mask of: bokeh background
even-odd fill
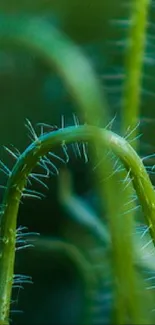
[[[119,133],[122,86],[124,78],[124,64],[125,44],[127,37],[127,29],[130,12],[130,4],[119,0],[71,0],[45,0],[31,1],[5,0],[0,3],[0,13],[10,15],[26,14],[40,16],[59,27],[75,42],[79,45],[92,64],[109,102],[109,113],[111,120],[117,113],[113,128]],[[11,144],[23,151],[30,142],[27,136],[27,131],[24,126],[26,117],[34,124],[41,122],[61,126],[61,116],[64,115],[69,126],[73,124],[73,113],[79,115],[68,91],[55,71],[50,71],[46,62],[40,57],[23,49],[9,46],[9,48],[0,48],[0,156],[7,166],[12,166],[13,162],[3,149],[3,145],[7,146]],[[17,301],[15,309],[24,311],[24,313],[13,312],[11,316],[14,324],[78,324],[82,313],[84,302],[84,284],[80,274],[70,259],[62,253],[50,253],[36,244],[36,248],[31,248],[17,253],[15,273],[23,273],[32,276],[34,284],[25,284],[25,289],[14,293],[14,297]],[[63,210],[58,199],[58,177],[54,176],[48,182],[49,190],[46,194],[46,198],[41,201],[26,200],[20,208],[18,221],[18,225],[26,226],[31,231],[39,232],[47,245],[50,245],[50,238],[70,238],[74,241],[78,237],[82,240],[82,227],[76,225]],[[141,130],[143,134],[139,153],[147,154],[153,152],[155,144],[154,136],[155,106],[155,63],[154,59],[155,49],[154,40],[149,37],[154,28],[154,11],[151,9],[148,28],[148,38],[144,63],[144,69],[141,96]],[[75,156],[74,152],[71,152],[68,166],[72,173],[76,193],[98,212],[99,210],[99,201],[93,188],[92,180],[90,176],[89,163],[86,167],[84,162]],[[1,173],[1,184],[6,184],[6,176]],[[89,241],[89,234],[84,234],[85,242]],[[115,20],[124,22],[122,27],[117,24]],[[0,191],[0,199],[2,200],[3,190]]]

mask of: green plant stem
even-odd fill
[[[127,53],[125,56],[126,61],[125,72],[124,93],[123,95],[121,120],[122,134],[129,133],[128,141],[135,140],[132,141],[132,145],[137,151],[139,142],[138,139],[139,130],[138,126],[140,113],[140,103],[141,93],[142,75],[143,61],[145,49],[146,32],[147,22],[147,18],[149,6],[149,0],[132,0],[131,15],[129,18],[130,25],[129,26],[129,32],[127,38],[128,42]],[[125,190],[122,197],[122,206],[126,203],[129,197],[132,197],[133,189],[130,184]],[[135,204],[133,201],[131,204],[131,209],[127,216],[128,220],[128,224],[133,221],[134,216],[134,212]],[[129,306],[133,305],[129,302]],[[124,233],[122,228],[122,234]],[[127,236],[130,236],[129,232]],[[130,251],[127,252],[130,254]]]
[[[1,244],[0,275],[0,296],[1,300],[0,307],[0,324],[7,324],[8,320],[10,303],[14,263],[16,225],[18,212],[21,196],[27,180],[27,178],[31,171],[35,166],[41,156],[43,156],[57,145],[61,145],[63,142],[68,143],[76,141],[91,141],[94,137],[94,133],[97,135],[100,142],[102,141],[102,145],[110,148],[119,156],[127,169],[130,170],[133,178],[133,183],[143,209],[147,224],[150,228],[150,232],[153,242],[155,242],[155,194],[150,180],[142,162],[132,147],[122,138],[110,131],[91,126],[80,126],[78,127],[70,127],[46,134],[42,136],[36,141],[31,144],[20,157],[15,166],[8,181],[7,187],[3,203],[5,208],[2,215],[1,230],[2,246]],[[126,271],[126,279],[131,279],[127,269]]]
[[[41,19],[22,16],[23,17],[12,17],[4,15],[1,15],[0,20],[0,38],[1,44],[5,46],[12,43],[26,48],[35,53],[45,61],[52,70],[54,66],[66,84],[78,108],[83,120],[92,125],[106,126],[109,121],[107,116],[106,105],[104,97],[102,96],[103,92],[97,79],[94,75],[92,68],[88,61],[82,54],[79,48],[72,43],[65,35],[48,23]],[[94,148],[97,148],[97,143],[96,134],[94,133],[93,137]],[[109,205],[107,205],[107,214],[110,214]],[[102,190],[103,186],[102,186],[100,191],[101,197],[103,192]],[[95,165],[95,153],[93,156]],[[109,169],[112,167],[109,161]]]
[[[129,137],[130,141],[138,136],[138,125],[140,113],[139,111],[140,105],[141,92],[142,76],[142,71],[145,48],[146,36],[146,32],[148,17],[148,13],[150,2],[149,0],[135,0],[132,2],[131,13],[129,30],[128,39],[128,46],[126,50],[127,54],[126,61],[126,74],[124,88],[123,104],[122,109],[122,128],[123,134],[125,134],[129,126],[131,130],[135,129],[133,133]],[[137,147],[138,139],[133,142],[134,149]]]
[[[12,43],[23,46],[40,55],[51,67],[55,66],[68,87],[73,98],[80,109],[83,118],[90,124],[100,126],[104,120],[104,125],[107,125],[107,113],[105,107],[105,102],[100,87],[88,61],[83,56],[80,51],[69,39],[48,23],[40,19],[21,17],[0,16],[0,40],[4,45]],[[11,290],[14,260],[16,221],[20,197],[28,176],[31,170],[35,165],[40,156],[45,154],[54,145],[60,144],[63,139],[66,143],[78,140],[87,140],[91,139],[96,149],[100,143],[101,133],[95,128],[82,128],[69,128],[53,134],[45,141],[41,138],[26,150],[24,156],[22,155],[14,169],[10,178],[8,184],[4,201],[5,209],[2,219],[2,227],[1,231],[3,240],[1,249],[2,255],[0,263],[0,296],[1,300],[0,307],[0,320],[8,322],[9,305]],[[135,274],[132,266],[133,260],[132,248],[127,261],[126,270],[126,274],[122,275],[120,271],[121,265],[121,253],[117,254],[119,249],[124,255],[131,245],[125,241],[115,242],[116,235],[120,235],[120,228],[112,227],[113,249],[113,253],[116,257],[117,264],[116,271],[120,281],[123,280],[123,288],[128,278],[131,282],[133,301],[135,301],[135,297],[136,285],[134,280]],[[113,199],[116,193],[113,187],[113,181],[112,179],[105,184],[105,191],[103,191],[103,186],[101,186],[101,197],[107,192],[107,212],[111,220],[115,220],[115,205],[117,205],[117,215],[119,213],[121,198],[118,197],[117,202]],[[140,323],[139,307],[138,309],[131,300],[132,308],[131,316],[133,323]],[[122,313],[122,307],[123,297],[120,292],[119,296],[121,303],[118,312],[123,322],[125,318],[124,309]],[[102,151],[104,156],[104,146],[111,145],[106,138],[106,133],[104,133]],[[112,170],[110,161],[107,159],[106,164],[106,168],[108,172]],[[130,223],[127,222],[126,226],[131,234],[131,230]],[[95,163],[96,159],[94,154],[93,158]],[[129,273],[132,267],[131,276]],[[102,174],[99,171],[98,176]],[[119,248],[120,244],[123,249]]]

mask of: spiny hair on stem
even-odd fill
[[[16,233],[16,251],[19,251],[28,248],[34,247],[34,243],[33,245],[32,242],[35,242],[40,234],[36,232],[29,232],[27,227],[21,226],[17,228]]]
[[[51,176],[59,174],[59,170],[56,165],[56,161],[61,164],[65,164],[69,161],[69,157],[68,146],[63,142],[61,146],[63,157],[51,151],[46,155],[40,158],[37,164],[37,170],[31,172],[27,180],[27,187],[23,191],[21,197],[21,203],[23,203],[23,199],[28,198],[42,200],[45,196],[45,194],[38,191],[32,189],[33,183],[34,181],[46,189],[49,189],[45,181]],[[38,141],[40,137],[49,132],[56,131],[60,128],[58,126],[45,123],[37,123],[35,131],[35,129],[30,121],[26,118],[26,127],[28,131],[31,141]],[[116,173],[120,173],[125,170],[124,166],[121,162],[111,151],[107,149],[107,154],[100,158],[93,170],[94,171],[103,164],[107,157],[110,158],[113,164],[113,169],[112,173],[107,178],[113,177]],[[76,142],[73,144],[71,144],[73,152],[76,157],[81,159],[84,158],[85,163],[87,163],[89,159],[88,156],[88,144],[82,142],[80,143]],[[4,148],[9,155],[17,162],[20,156],[20,151],[13,146],[11,148],[4,146]],[[126,177],[121,180],[124,186],[124,190],[128,187],[133,180],[133,178],[129,170]],[[124,136],[127,141],[132,134],[139,127],[140,121],[134,128],[128,127]],[[9,177],[11,176],[12,172],[1,160],[0,162],[0,170]],[[116,119],[116,114],[109,122],[106,127],[106,128],[111,130]],[[80,123],[76,115],[73,113],[73,125],[77,128],[80,124]],[[60,126],[61,129],[65,128],[67,124],[64,116],[62,116]],[[148,172],[154,173],[153,168],[151,168],[147,167]],[[123,208],[123,214],[133,211],[130,208],[124,212]],[[140,205],[133,206],[135,210],[139,209]],[[1,207],[1,214],[3,214],[5,207]],[[141,136],[142,135],[138,135],[135,139],[132,139],[132,142]],[[141,158],[146,161],[149,157],[149,156]],[[106,181],[105,178],[100,180],[102,182]],[[1,188],[5,189],[5,186],[2,185]]]
[[[18,309],[15,309],[15,305],[17,307],[18,305],[20,293],[20,291],[24,289],[24,285],[27,284],[33,284],[32,277],[27,275],[21,274],[15,274],[13,277],[13,286],[12,284],[13,292],[13,297],[10,304],[11,305],[10,312],[10,316],[12,316],[14,314],[19,314],[23,313],[23,311]],[[10,322],[12,322],[12,320],[10,317]]]
[[[64,142],[61,146],[64,157],[58,156],[54,152],[49,152],[48,155],[42,157],[39,161],[37,167],[42,169],[42,173],[31,173],[28,179],[27,185],[32,187],[32,182],[33,180],[37,182],[47,188],[46,183],[43,181],[55,174],[58,175],[58,169],[53,160],[56,160],[65,165],[69,160],[68,147]],[[16,251],[22,250],[26,248],[33,247],[33,244],[29,241],[32,241],[32,237],[36,237],[37,233],[30,233],[27,228],[23,227],[18,227],[16,234]],[[30,135],[31,141],[38,141],[39,137],[48,132],[57,130],[56,126],[51,126],[43,123],[39,123],[37,127],[40,127],[40,132],[39,136],[28,119],[26,123]],[[72,148],[73,152],[76,157],[81,159],[83,157],[85,162],[88,162],[88,151],[87,144],[83,143],[79,143],[75,142],[77,143],[72,144]],[[13,282],[13,288],[18,290],[19,295],[19,290],[23,289],[23,284],[28,284],[32,283],[32,279],[28,276],[22,275],[14,275]],[[22,194],[22,198],[32,198],[41,199],[45,197],[45,195],[41,193],[30,188],[25,188]],[[121,163],[109,149],[106,154],[110,156],[113,163],[114,174],[125,170]],[[101,301],[101,306],[111,304],[112,297],[111,293],[107,293],[107,295],[97,294],[95,298],[96,302]],[[136,205],[130,209],[130,205],[137,200],[136,194],[126,203],[127,209],[126,211],[123,210],[122,216],[132,211],[140,208],[140,205]],[[15,147],[10,148],[4,147],[4,148],[15,161],[19,161],[20,153]],[[122,181],[125,190],[127,186],[129,186],[132,180],[132,176],[129,170],[126,176]],[[94,307],[95,320],[99,323],[105,323],[103,316],[99,318],[102,313]],[[1,169],[9,178],[12,172],[1,160],[0,163]],[[154,275],[145,279],[148,283],[147,290],[154,289],[155,285],[150,281],[154,280],[155,276]],[[129,137],[135,129],[128,128],[127,133],[125,137],[127,141]],[[73,121],[76,128],[80,125],[76,117],[73,115]],[[114,118],[108,123],[107,128],[111,129],[115,118]],[[98,162],[94,169],[98,168],[105,158],[104,156],[103,160]],[[65,128],[64,116],[61,126]],[[142,240],[147,231],[143,232]],[[2,206],[1,208],[2,212],[5,207]],[[151,244],[148,241],[147,245]],[[138,128],[139,124],[135,127]],[[110,174],[109,177],[113,177]]]

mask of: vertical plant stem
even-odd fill
[[[123,104],[121,118],[122,134],[125,134],[129,127],[129,133],[131,132],[128,138],[129,141],[135,139],[132,144],[136,150],[138,147],[138,140],[137,136],[139,131],[138,126],[140,111],[141,86],[142,80],[142,73],[146,34],[147,18],[149,6],[149,0],[133,0],[132,3],[131,15],[129,27],[128,43],[126,60]],[[141,306],[140,301],[141,298],[137,296],[138,292],[134,291],[130,291],[130,285],[133,285],[133,287],[138,289],[137,284],[135,287],[135,283],[132,284],[132,280],[134,281],[136,280],[136,276],[133,269],[132,261],[134,254],[133,243],[133,239],[131,235],[131,232],[134,227],[134,214],[135,203],[133,202],[128,207],[130,211],[124,216],[122,216],[122,222],[121,227],[124,227],[124,232],[122,228],[123,241],[128,241],[128,245],[126,245],[127,250],[126,253],[126,260],[125,262],[129,271],[128,275],[130,280],[126,285],[130,284],[128,288],[129,295],[128,298],[129,299],[128,304],[130,307],[129,313],[133,314],[136,312],[134,305],[137,301],[137,315],[135,314],[136,318],[138,315],[137,321],[141,314],[140,310]],[[125,207],[125,203],[130,200],[129,199],[133,193],[133,189],[132,185],[128,185],[122,194],[122,206]],[[125,225],[126,221],[129,227],[130,224],[130,232]],[[122,264],[122,270],[124,268]],[[127,234],[124,236],[125,232]]]
[[[123,135],[126,131],[129,126],[131,130],[135,129],[129,138],[130,140],[137,137],[138,132],[138,127],[136,128],[139,120],[140,110],[141,87],[142,79],[142,75],[143,61],[145,48],[146,34],[147,20],[150,0],[133,0],[132,6],[128,39],[128,46],[126,50],[127,55],[126,60],[126,75],[124,87],[124,92],[122,112],[122,129]],[[134,148],[137,148],[138,140],[133,143]]]
[[[106,122],[106,113],[99,86],[91,68],[87,61],[81,54],[77,47],[73,44],[58,31],[54,28],[40,20],[30,19],[9,19],[1,17],[0,24],[0,38],[4,41],[12,41],[25,46],[38,53],[48,61],[50,67],[54,64],[69,87],[74,98],[84,116],[87,115],[88,123],[99,126],[103,116]],[[109,180],[100,186],[101,201],[104,194],[107,199],[107,212],[109,219],[111,234],[113,242],[114,272],[116,279],[116,285],[119,284],[118,297],[119,304],[117,308],[118,312],[117,323],[124,323],[127,305],[124,308],[124,291],[130,298],[128,301],[132,324],[141,324],[140,310],[142,307],[140,297],[136,302],[137,283],[137,279],[135,271],[133,267],[133,257],[131,243],[124,234],[127,227],[127,233],[131,234],[132,228],[128,219],[120,219],[120,208],[122,203],[122,199],[121,195],[117,195],[117,188],[119,185],[114,178],[109,178]],[[25,184],[26,178],[31,170],[34,166],[34,160],[39,158],[40,150],[42,147],[39,140],[30,147],[31,154],[30,159],[25,161],[25,156],[21,156],[14,171],[16,175],[12,174],[8,184],[6,195],[4,201],[6,208],[3,215],[2,232],[3,249],[0,263],[0,294],[2,300],[0,306],[0,324],[8,323],[9,310],[14,260],[16,221],[21,193]],[[105,163],[105,171],[100,169],[97,171],[98,181],[104,175],[109,175],[112,171],[112,163],[107,159]],[[95,147],[100,147],[100,131],[96,130],[91,139]],[[93,159],[96,164],[97,158],[93,152]],[[100,157],[103,157],[104,151],[100,150]],[[21,167],[20,162],[25,162],[25,165]],[[27,175],[24,171],[25,167],[27,170]],[[141,307],[136,308],[139,304]],[[73,137],[72,133],[70,141]],[[122,232],[124,232],[121,238]]]

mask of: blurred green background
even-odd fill
[[[93,66],[105,92],[109,103],[109,112],[112,119],[117,112],[114,128],[119,134],[119,115],[121,104],[122,85],[124,73],[124,55],[125,51],[122,45],[126,39],[127,29],[125,23],[123,29],[113,22],[117,19],[125,22],[129,17],[129,6],[124,6],[123,0],[81,0],[31,1],[5,0],[0,3],[0,13],[11,15],[19,15],[23,13],[30,15],[38,15],[59,27],[75,42],[81,47]],[[42,58],[23,49],[9,46],[9,48],[0,48],[0,100],[1,104],[0,113],[0,152],[1,158],[8,166],[12,166],[12,160],[4,151],[2,145],[12,144],[20,150],[24,150],[28,144],[27,130],[24,126],[26,117],[34,124],[42,122],[61,126],[61,116],[64,115],[68,124],[73,124],[72,113],[76,113],[76,109],[68,91],[55,71],[51,71]],[[26,284],[24,290],[13,294],[18,301],[16,308],[24,310],[24,314],[14,313],[11,316],[14,324],[78,324],[83,310],[84,300],[84,286],[83,279],[70,259],[62,254],[50,254],[43,251],[37,247],[17,253],[16,262],[16,273],[22,273],[32,276],[34,285]],[[18,221],[19,225],[27,226],[29,230],[39,232],[50,243],[50,236],[59,237],[77,237],[82,238],[82,227],[77,227],[60,206],[57,195],[58,177],[53,177],[48,181],[49,189],[46,199],[36,203],[30,200],[25,201],[21,206]],[[140,150],[144,154],[154,151],[155,141],[153,136],[155,113],[154,107],[155,101],[154,82],[155,66],[154,61],[155,45],[153,41],[148,38],[144,67],[141,108],[141,129],[143,133]],[[69,167],[72,172],[77,194],[83,197],[87,203],[99,212],[99,201],[93,188],[93,182],[89,173],[89,163],[87,166],[72,153]],[[84,232],[85,241],[81,240],[81,246],[92,240],[91,235]],[[1,173],[1,184],[6,184],[6,177]],[[150,14],[150,21],[154,22],[154,14],[153,9]],[[155,27],[150,25],[151,31]],[[0,194],[2,200],[3,189]]]

